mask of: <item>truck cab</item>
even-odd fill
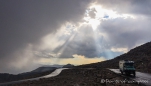
[[[134,78],[136,74],[135,72],[134,63],[134,61],[122,60],[120,61],[119,62],[119,69],[121,73],[121,74],[125,74],[128,75],[133,74]]]

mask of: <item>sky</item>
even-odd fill
[[[151,41],[151,23],[151,9],[150,11],[151,1],[149,0],[0,0],[0,73],[11,73],[16,74],[18,73],[30,71],[40,66],[45,65],[49,65],[58,64],[62,65],[70,63],[76,65],[86,64],[104,61],[115,57],[127,52],[131,49],[142,44],[146,43]]]

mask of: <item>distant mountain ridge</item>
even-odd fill
[[[0,73],[0,83],[12,81],[20,80],[34,78],[39,77],[50,74],[51,73],[57,69],[56,67],[40,67],[32,71],[18,74],[16,75],[5,73]]]
[[[27,79],[39,77],[50,74],[51,73],[57,69],[58,68],[70,68],[74,66],[75,65],[70,64],[64,65],[53,64],[55,65],[44,65],[41,67],[39,67],[34,70],[27,72],[21,73],[16,75],[7,73],[0,73],[0,83],[13,81]]]
[[[54,64],[52,65],[43,65],[43,67],[52,67],[61,68],[65,65]]]
[[[72,64],[68,64],[66,65],[65,65],[61,68],[71,68],[75,66]]]
[[[51,71],[56,69],[56,67],[40,67],[36,69],[30,72],[44,72]]]

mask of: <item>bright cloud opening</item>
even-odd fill
[[[89,7],[89,10],[86,10],[85,15],[83,19],[85,20],[84,24],[90,24],[91,25],[93,30],[95,31],[99,25],[100,25],[102,21],[110,19],[121,18],[125,19],[130,18],[136,19],[134,18],[137,18],[133,15],[127,14],[119,14],[115,11],[107,9],[104,9],[101,5],[97,5],[93,4]]]
[[[56,62],[63,65],[68,63],[76,65],[86,64],[100,62],[106,60],[104,57],[96,58],[98,57],[94,58],[88,58],[82,55],[80,55],[74,54],[73,57],[75,58],[65,58],[67,59],[59,58],[60,59],[54,58],[41,58],[39,61],[39,63],[44,64],[48,64],[48,65],[52,64],[50,65],[55,64],[55,61],[58,61]]]
[[[128,52],[128,48],[116,48],[112,47],[111,50],[112,51],[116,52],[120,52],[127,53]]]

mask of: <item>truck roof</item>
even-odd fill
[[[124,60],[122,60],[118,62],[122,63],[134,63],[134,61]]]

